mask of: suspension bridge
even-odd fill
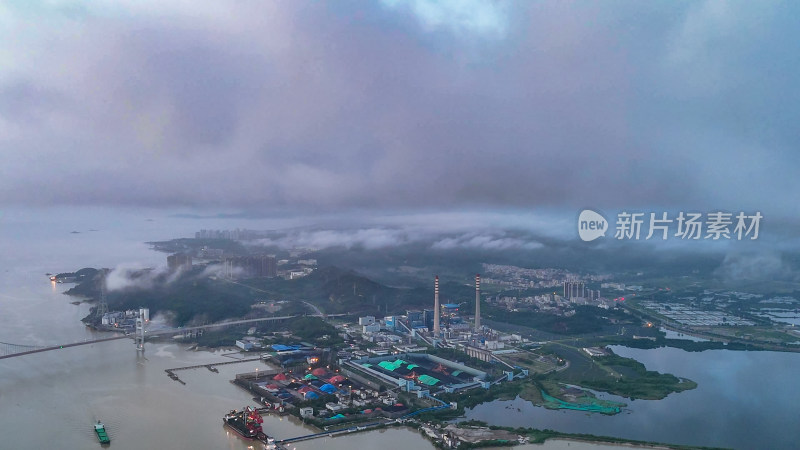
[[[54,345],[33,345],[4,342],[0,341],[0,359],[4,359],[57,350],[123,339],[134,339],[138,350],[143,350],[145,337],[150,337],[181,334],[203,329],[220,328],[259,322],[286,320],[301,316],[295,315],[245,319],[195,326],[154,330],[137,329],[137,333],[108,337]],[[320,317],[327,317],[342,316],[346,314],[325,315],[316,314],[307,316]]]
[[[130,336],[124,335],[106,338],[96,339],[64,344],[49,346],[37,346],[0,342],[0,359],[29,355],[31,354],[80,346],[121,339],[130,338]]]

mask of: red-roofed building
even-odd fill
[[[339,384],[346,380],[347,379],[343,376],[341,375],[337,375],[329,379],[329,383],[332,384]]]

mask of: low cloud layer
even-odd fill
[[[123,263],[111,269],[105,278],[106,289],[110,292],[122,290],[137,289],[150,289],[157,285],[173,283],[180,276],[180,271],[170,271],[164,266],[160,266],[152,268],[146,268],[137,264],[127,263]]]
[[[305,248],[320,250],[337,247],[342,247],[347,249],[358,248],[369,250],[385,249],[407,245],[421,244],[431,249],[438,250],[466,249],[475,250],[531,250],[543,246],[531,237],[512,236],[509,231],[499,230],[492,230],[461,232],[424,230],[416,227],[402,228],[380,228],[305,230],[290,230],[275,237],[257,240],[254,244],[277,247],[282,249]]]
[[[402,230],[381,228],[371,228],[367,229],[343,230],[291,231],[279,237],[263,239],[257,241],[259,245],[274,246],[285,249],[298,248],[324,249],[332,247],[343,247],[347,248],[362,247],[370,250],[397,246],[407,244],[423,237],[419,235],[411,237],[408,232]]]
[[[797,215],[786,209],[800,190],[796,90],[798,45],[797,4],[786,2],[624,2],[616,5],[556,2],[385,1],[379,2],[76,2],[16,2],[0,4],[0,130],[0,204],[66,204],[225,208],[242,210],[359,211],[364,209],[590,207],[611,209],[659,206],[697,209],[764,210]],[[377,246],[402,236],[360,236],[364,246]]]
[[[432,246],[432,248],[448,250],[453,249],[470,249],[493,250],[531,250],[541,248],[542,244],[536,241],[498,235],[467,234],[455,237],[447,237],[437,241]]]
[[[714,274],[726,281],[735,282],[759,280],[768,281],[800,281],[800,274],[784,261],[784,256],[776,252],[746,252],[728,253]]]

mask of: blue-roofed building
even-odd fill
[[[291,351],[298,350],[302,347],[298,345],[293,345],[289,346],[280,344],[274,344],[270,347],[274,350],[279,352],[286,351]]]
[[[330,384],[323,384],[319,389],[324,392],[328,394],[331,394],[337,392],[337,388],[334,386]]]

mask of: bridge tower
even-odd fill
[[[145,336],[145,323],[148,318],[149,314],[149,310],[145,308],[140,308],[138,317],[136,318],[135,325],[135,334],[134,338],[137,351],[144,352]]]
[[[100,281],[100,298],[95,309],[95,316],[97,317],[98,321],[102,319],[105,314],[108,313],[108,305],[106,299],[106,274],[104,270],[103,273],[102,278]]]

